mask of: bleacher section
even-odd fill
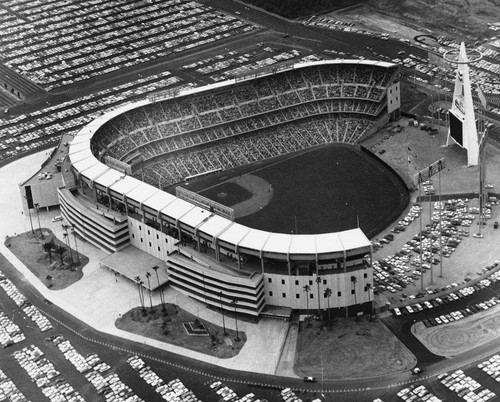
[[[315,145],[334,142],[355,144],[386,112],[386,88],[394,79],[397,70],[396,66],[369,64],[322,64],[296,68],[229,85],[222,85],[215,89],[153,103],[120,115],[100,128],[92,140],[94,155],[107,156],[127,162],[139,152],[145,157],[135,175],[136,177],[160,188],[164,188],[180,181],[185,177],[216,169],[225,169],[307,148]]]

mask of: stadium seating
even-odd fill
[[[124,161],[139,150],[144,159],[135,175],[154,185],[165,187],[181,181],[186,177],[217,169],[225,169],[292,152],[319,144],[335,142],[356,143],[381,115],[385,108],[385,98],[386,86],[395,70],[372,65],[355,65],[331,64],[291,70],[258,78],[227,89],[216,90],[168,99],[127,112],[111,121],[98,131],[92,140],[95,151]]]

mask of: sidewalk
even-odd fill
[[[0,218],[2,222],[0,229],[0,251],[32,285],[46,298],[72,315],[99,331],[135,341],[222,367],[230,369],[270,374],[275,374],[279,361],[281,348],[287,334],[288,323],[281,320],[261,319],[258,325],[238,320],[239,329],[247,334],[247,341],[238,355],[229,359],[221,359],[126,332],[115,328],[114,323],[117,318],[132,308],[140,305],[135,284],[125,278],[117,277],[109,270],[100,268],[99,260],[108,254],[85,242],[79,242],[79,251],[91,260],[83,270],[83,279],[65,289],[54,291],[47,288],[12,253],[3,243],[6,235],[25,232],[30,230],[29,218],[22,213],[20,194],[17,184],[37,171],[46,156],[46,150],[15,162],[0,169]],[[164,292],[167,302],[175,303],[185,310],[205,320],[216,323],[222,323],[221,315],[201,303],[167,287]],[[58,238],[62,239],[62,231],[61,222],[53,223],[50,219],[59,214],[58,209],[40,212],[41,227],[50,228]],[[235,321],[226,317],[226,327],[235,329]],[[153,295],[153,304],[160,304],[159,295],[156,291]],[[32,222],[37,227],[38,223]]]

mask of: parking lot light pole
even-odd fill
[[[442,243],[442,209],[441,188],[441,175],[442,165],[440,160],[438,163],[438,168],[439,198],[439,225],[440,257],[440,278],[444,277],[443,276],[443,270]]]
[[[422,216],[423,208],[421,208],[419,219],[420,230],[419,234],[420,252],[420,265],[421,287],[422,292],[424,288],[423,277],[424,272],[423,271],[423,257],[422,236]],[[422,175],[420,174],[419,173],[418,180],[419,202],[422,203],[421,194],[421,189]]]
[[[432,285],[434,284],[433,277],[433,258],[434,258],[432,249],[433,247],[432,235],[432,231],[431,230],[430,236],[430,284]],[[432,227],[432,194],[428,194],[429,200],[429,228],[431,229]],[[429,166],[429,179],[432,175],[432,166],[433,165]]]

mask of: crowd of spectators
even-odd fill
[[[174,152],[170,152],[166,149],[156,149],[157,154],[135,174],[136,177],[160,188],[165,188],[190,176],[218,169],[226,169],[285,154],[308,148],[315,145],[335,142],[354,143],[360,138],[373,123],[373,121],[340,114],[328,119],[319,116],[269,127],[250,134],[228,137],[222,140],[203,144],[195,148],[187,148]]]
[[[257,29],[254,25],[192,0],[153,0],[141,2],[130,0],[99,0],[72,2],[61,0],[9,0],[2,3],[0,14],[2,29],[0,36],[0,50],[4,64],[48,90],[136,65],[209,43],[240,33]]]
[[[356,143],[385,109],[385,89],[395,73],[395,69],[366,65],[331,64],[286,71],[246,81],[231,87],[225,87],[212,92],[175,97],[126,112],[110,121],[95,134],[92,141],[93,150],[98,155],[129,162],[140,152],[144,158],[134,176],[159,187],[165,187],[178,182],[189,176],[216,169],[225,169],[292,152],[319,144],[334,142]]]
[[[126,113],[114,119],[100,129],[93,139],[93,146],[96,153],[125,161],[139,149],[146,160],[165,154],[198,146],[214,141],[250,133],[305,118],[339,113],[359,115],[361,119],[377,117],[384,109],[385,88],[395,70],[375,66],[351,65],[329,65],[305,69],[299,69],[265,77],[241,84],[236,87],[206,94],[190,95],[152,104]]]

